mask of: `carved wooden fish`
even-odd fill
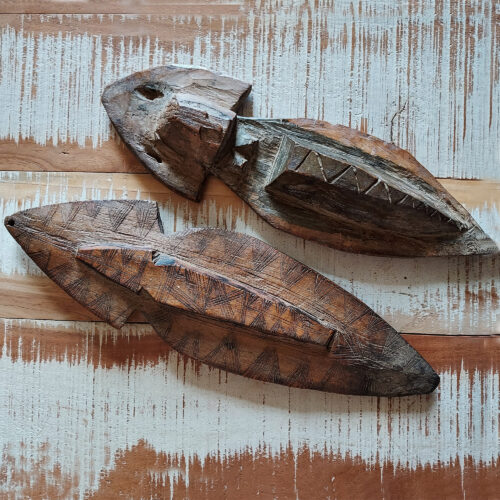
[[[194,200],[199,199],[203,183],[208,173],[217,176],[269,223],[287,232],[343,250],[361,253],[402,256],[426,256],[497,253],[499,249],[467,212],[421,164],[406,151],[374,137],[346,127],[308,119],[276,120],[239,117],[234,113],[250,90],[249,84],[202,69],[166,66],[134,74],[107,87],[102,95],[102,101],[113,124],[124,141],[145,165],[169,187]]]
[[[440,379],[426,361],[392,328],[363,303],[318,273],[253,237],[215,229],[199,229],[164,235],[156,203],[122,200],[63,203],[23,211],[6,218],[5,224],[10,233],[38,266],[70,295],[106,322],[118,328],[124,324],[134,310],[138,310],[169,345],[181,353],[212,366],[255,379],[297,387],[352,394],[394,396],[432,392]]]

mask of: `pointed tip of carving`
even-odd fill
[[[396,395],[400,396],[424,394],[432,393],[437,387],[440,381],[440,377],[428,363],[415,351],[415,354],[420,358],[419,369],[418,371],[407,373],[403,372],[403,377],[401,385],[396,384]]]
[[[425,394],[431,393],[436,389],[440,382],[440,377],[428,363],[415,351],[415,353],[420,359],[420,367],[419,371],[407,373],[403,372],[403,379],[401,384],[396,384],[395,391],[398,396]]]
[[[440,382],[440,377],[433,369],[432,372],[427,378],[428,382],[428,390],[424,391],[423,394],[432,393],[438,386]]]
[[[371,371],[365,374],[365,379],[363,391],[358,394],[372,395],[386,397],[400,397],[412,395],[422,395],[431,393],[436,389],[440,382],[440,377],[425,360],[421,358],[422,364],[421,363],[422,370],[418,371],[419,372],[393,369]]]
[[[430,364],[399,334],[392,330],[387,339],[386,346],[378,360],[380,369],[367,372],[367,392],[374,395],[385,396],[402,396],[432,393],[439,384],[440,378]]]

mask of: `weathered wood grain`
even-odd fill
[[[228,152],[226,161],[207,166],[207,170],[222,179],[260,215],[273,226],[309,240],[313,240],[342,250],[365,254],[403,256],[403,257],[484,254],[499,254],[499,248],[436,179],[406,151],[370,135],[342,126],[314,120],[301,119],[285,121],[240,118],[236,123],[234,160]]]
[[[382,0],[373,9],[371,2],[353,3],[347,0],[340,2],[321,1],[311,8],[306,1],[288,3],[277,8],[273,1],[246,4],[238,12],[191,15],[140,16],[2,15],[0,107],[7,114],[0,127],[0,139],[15,141],[30,138],[41,145],[74,143],[96,147],[110,139],[110,128],[99,99],[105,85],[136,70],[171,62],[205,66],[254,83],[252,106],[254,115],[264,117],[307,117],[350,126],[394,142],[411,153],[435,175],[441,177],[500,178],[495,146],[499,131],[498,108],[498,73],[494,69],[498,59],[494,10],[490,1],[437,3],[409,2],[402,6]]]
[[[391,464],[375,465],[368,468],[358,460],[347,458],[341,461],[334,455],[326,456],[305,447],[293,456],[287,448],[271,457],[264,453],[255,456],[246,451],[222,460],[212,456],[203,461],[195,459],[189,463],[189,479],[181,472],[185,462],[182,458],[173,458],[164,453],[158,453],[148,443],[140,442],[127,451],[118,453],[116,468],[106,473],[102,479],[99,488],[88,498],[96,500],[124,495],[137,500],[156,496],[168,498],[200,498],[208,500],[217,500],[224,497],[275,499],[310,498],[311,492],[319,498],[394,499],[418,500],[435,497],[437,491],[441,498],[459,498],[463,496],[479,499],[495,498],[498,487],[497,470],[495,466],[475,468],[466,460],[463,466],[457,464],[418,467],[414,470],[403,471]],[[158,469],[178,472],[159,476]],[[26,488],[27,492],[38,490]]]
[[[435,395],[395,400],[323,394],[258,382],[191,363],[172,352],[148,325],[128,325],[119,332],[104,324],[2,320],[0,332],[0,421],[10,432],[1,434],[0,492],[8,498],[34,496],[112,498],[121,493],[129,498],[160,497],[218,498],[223,489],[229,497],[243,497],[260,491],[263,498],[288,498],[291,492],[304,499],[312,491],[324,491],[325,497],[347,498],[357,491],[360,498],[433,498],[432,489],[438,482],[441,491],[453,497],[458,493],[485,499],[495,491],[498,450],[499,337],[447,337],[410,335],[405,337],[413,346],[427,355],[443,379]],[[25,390],[18,390],[21,379]],[[356,472],[360,476],[350,485]]]
[[[220,0],[207,2],[206,0],[191,0],[187,3],[176,0],[164,0],[160,3],[154,0],[140,0],[132,2],[125,0],[73,0],[66,2],[55,0],[0,0],[0,13],[39,14],[120,14],[163,14],[167,12],[171,15],[213,15],[222,14],[226,15],[239,14],[246,3],[242,0]]]
[[[193,200],[199,200],[202,186],[212,164],[219,162],[226,148],[230,146],[234,126],[235,114],[250,91],[251,85],[202,68],[188,68],[176,65],[167,65],[135,73],[106,87],[102,96],[102,102],[117,132],[138,159],[168,187]]]
[[[387,396],[432,393],[440,379],[425,360],[403,340],[395,330],[362,302],[323,276],[256,238],[236,232],[207,228],[164,234],[156,203],[139,200],[96,200],[47,205],[17,212],[6,217],[5,228],[39,268],[66,292],[104,321],[117,328],[124,325],[134,310],[140,311],[162,339],[179,352],[211,366],[259,380],[296,387],[348,394]]]
[[[353,253],[400,256],[404,257],[485,254],[499,254],[500,250],[469,214],[420,163],[406,151],[393,144],[351,128],[308,119],[279,120],[241,117],[235,114],[250,91],[250,84],[202,68],[167,65],[136,72],[107,86],[102,94],[102,102],[118,134],[144,165],[168,187],[192,200],[199,201],[205,178],[211,174],[222,180],[257,213],[273,226],[300,237]]]
[[[66,143],[55,145],[40,145],[31,139],[24,139],[17,142],[10,140],[1,141],[0,150],[0,169],[4,171],[21,171],[70,172],[141,173],[146,173],[147,170],[121,141],[114,139],[109,140],[97,147],[89,154],[89,149],[83,148],[75,143]]]
[[[166,233],[196,226],[212,226],[246,232],[264,240],[325,275],[361,299],[399,331],[422,333],[451,333],[484,334],[497,332],[499,303],[496,280],[500,272],[500,261],[494,257],[481,257],[421,259],[397,259],[351,255],[347,253],[332,250],[282,233],[263,222],[220,182],[210,177],[202,204],[190,202],[169,190],[150,175],[59,173],[25,173],[5,172],[0,175],[0,192],[2,217],[19,210],[44,204],[93,198],[121,198],[159,200]],[[0,241],[3,251],[0,267],[0,316],[13,318],[56,319],[92,319],[81,307],[74,307],[65,295],[50,283],[26,257],[2,226],[0,230]],[[491,234],[499,234],[498,221],[498,184],[492,182],[443,181],[445,185],[471,212],[478,221],[486,225]],[[26,308],[24,303],[33,300],[42,305],[37,310]],[[470,189],[459,188],[465,182]]]

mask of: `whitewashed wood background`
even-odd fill
[[[135,70],[172,62],[205,66],[254,83],[245,113],[268,117],[308,116],[355,127],[408,149],[462,201],[491,236],[500,241],[500,204],[498,14],[488,0],[336,1],[321,0],[166,3],[0,1],[0,210],[4,216],[23,208],[61,201],[126,197],[159,200],[166,232],[202,225],[225,227],[255,235],[325,274],[363,300],[400,331],[435,365],[443,380],[435,395],[394,400],[337,396],[270,385],[196,366],[167,350],[148,325],[134,323],[117,333],[76,304],[36,269],[2,227],[0,237],[0,498],[254,498],[381,498],[435,498],[437,490],[452,498],[498,498],[499,420],[499,257],[404,259],[358,256],[332,250],[273,230],[217,181],[210,181],[201,204],[184,201],[151,177],[116,138],[99,99],[104,85]]]

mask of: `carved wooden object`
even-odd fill
[[[374,137],[345,127],[307,119],[275,120],[238,117],[235,112],[251,88],[248,84],[201,69],[167,66],[134,74],[107,87],[101,99],[119,134],[141,161],[168,186],[193,200],[199,199],[203,182],[209,173],[222,180],[271,225],[301,237],[318,241],[332,247],[359,253],[404,256],[425,256],[497,253],[499,248],[482,230],[469,214],[422,165],[406,151]]]
[[[111,325],[120,328],[134,310],[140,311],[163,339],[177,351],[215,367],[256,379],[292,386],[341,393],[391,396],[431,392],[438,385],[439,378],[425,360],[392,328],[363,303],[318,273],[253,237],[215,229],[202,229],[164,235],[156,204],[142,201],[90,201],[58,204],[19,212],[5,219],[5,224],[10,233],[39,267],[69,294]]]

